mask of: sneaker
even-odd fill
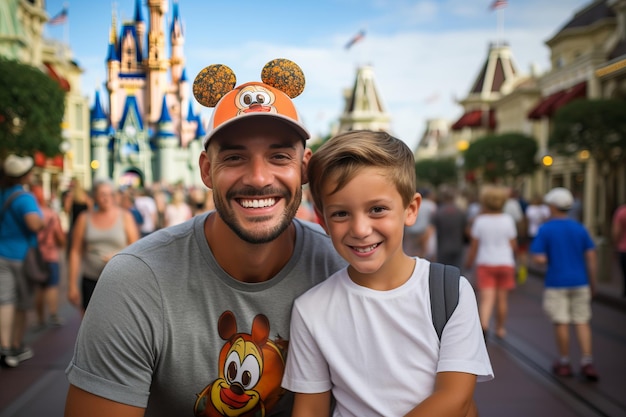
[[[3,367],[14,368],[18,366],[19,365],[19,361],[17,357],[15,357],[11,351],[6,349],[2,349],[1,351],[0,349],[0,365]]]
[[[571,377],[573,373],[570,364],[564,364],[558,361],[553,365],[553,366],[552,370],[555,375],[562,377]]]
[[[23,346],[17,349],[14,349],[12,353],[15,358],[17,358],[18,362],[19,363],[27,360],[32,358],[34,356],[33,351],[29,347]]]
[[[55,327],[60,327],[64,325],[64,321],[57,315],[51,315],[48,322],[50,326]]]
[[[599,377],[592,363],[590,363],[581,367],[581,373],[584,378],[588,381],[592,381],[593,382],[598,381]]]

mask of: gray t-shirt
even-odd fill
[[[145,416],[193,416],[197,398],[201,409],[215,407],[229,410],[227,415],[242,415],[244,410],[257,411],[264,409],[268,416],[288,416],[291,397],[283,394],[276,406],[288,343],[291,308],[295,298],[346,265],[333,249],[329,238],[319,226],[295,219],[296,241],[294,252],[286,266],[271,280],[259,283],[243,283],[232,278],[217,264],[207,243],[203,228],[207,215],[200,215],[180,225],[158,231],[140,240],[114,257],[103,271],[79,331],[74,356],[66,371],[69,383],[94,394],[118,402],[146,408]]]

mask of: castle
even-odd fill
[[[134,20],[122,23],[118,36],[117,20],[113,14],[106,60],[106,86],[109,108],[105,111],[99,91],[95,92],[95,103],[91,113],[91,135],[92,167],[95,177],[112,178],[116,184],[138,187],[149,186],[154,183],[173,184],[179,182],[189,185],[200,185],[200,175],[197,161],[202,148],[201,139],[205,134],[200,116],[194,113],[191,94],[191,85],[187,78],[185,67],[183,27],[177,0],[173,4],[168,29],[165,24],[169,0],[147,0],[148,16],[147,25],[144,17],[141,0],[135,0]],[[170,56],[166,56],[166,41],[169,41]]]

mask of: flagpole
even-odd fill
[[[504,42],[503,40],[504,22],[504,18],[503,14],[504,10],[504,7],[500,7],[496,10],[497,16],[497,40],[496,44],[499,46],[502,46]]]
[[[69,2],[64,2],[63,6],[66,11],[66,13],[68,13],[64,27],[64,43],[69,47],[70,43],[69,24]]]

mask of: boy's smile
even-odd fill
[[[326,180],[323,190],[323,202],[324,206],[323,225],[331,237],[333,244],[340,255],[350,263],[349,272],[351,278],[358,284],[376,289],[383,290],[394,288],[406,281],[413,270],[414,261],[403,253],[402,242],[404,227],[413,223],[417,214],[418,202],[413,199],[408,207],[404,207],[401,195],[388,177],[384,168],[364,167],[341,189],[333,193],[336,187],[336,181],[332,176]]]

